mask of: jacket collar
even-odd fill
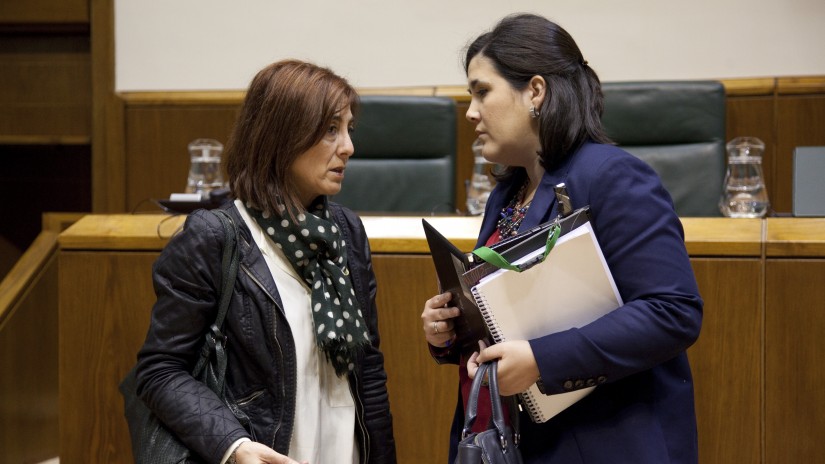
[[[254,278],[261,287],[272,298],[279,308],[283,307],[276,285],[268,266],[262,253],[255,242],[251,232],[233,201],[228,208],[228,209],[234,220],[238,221],[239,226],[241,251],[241,267],[247,270],[252,278]]]

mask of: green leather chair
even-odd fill
[[[648,81],[644,82],[608,82],[603,84],[605,106],[602,120],[609,136],[622,148],[644,160],[659,174],[665,187],[673,198],[677,213],[681,216],[721,216],[718,206],[726,168],[725,136],[725,92],[722,84],[715,81]]]
[[[455,211],[456,113],[454,99],[445,97],[365,95],[361,97],[361,107],[353,134],[354,156],[348,161],[342,191],[331,199],[358,212],[422,213]]]

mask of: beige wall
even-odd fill
[[[358,87],[381,87],[462,84],[464,80],[459,59],[461,47],[504,15],[516,11],[532,11],[556,20],[571,33],[602,80],[688,79],[818,75],[825,74],[825,61],[820,49],[825,40],[825,3],[821,0],[776,0],[767,3],[744,0],[695,0],[691,2],[644,0],[507,0],[418,0],[401,2],[397,0],[326,0],[307,2],[276,0],[175,0],[115,0],[117,91],[162,90],[216,90],[245,88],[254,72],[270,62],[283,57],[296,57],[318,62],[348,77]]]

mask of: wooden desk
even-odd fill
[[[762,361],[763,342],[764,286],[762,279],[762,242],[764,222],[757,219],[683,219],[686,235],[686,243],[704,304],[702,331],[698,340],[688,351],[695,382],[695,395],[699,440],[700,463],[762,463],[761,447]]]
[[[689,352],[695,378],[702,464],[811,462],[825,450],[816,438],[825,434],[825,395],[820,394],[825,346],[822,323],[807,319],[825,300],[825,285],[807,293],[800,291],[825,277],[825,223],[798,219],[756,220],[713,218],[685,218],[686,243],[705,304],[702,335]],[[160,215],[88,215],[60,235],[59,270],[60,319],[60,457],[67,462],[131,462],[130,444],[117,385],[133,364],[147,328],[154,297],[151,284],[151,265],[170,236],[184,220]],[[453,366],[437,366],[429,357],[421,331],[420,314],[424,301],[436,292],[435,275],[418,217],[364,217],[379,285],[379,319],[400,464],[446,462],[448,432],[457,391],[457,369]],[[437,217],[428,219],[467,252],[473,247],[480,219],[463,217]],[[789,318],[789,306],[798,312]]]
[[[766,288],[765,307],[765,431],[765,462],[774,463],[805,462],[824,462],[825,454],[822,438],[825,433],[825,218],[771,218],[767,221],[765,275]]]

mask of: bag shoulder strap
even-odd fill
[[[225,236],[225,240],[222,257],[222,288],[220,296],[219,309],[214,326],[221,328],[227,312],[239,266],[238,228],[236,223],[226,211],[222,209],[211,210],[221,221],[224,228]]]
[[[205,335],[206,339],[201,351],[201,355],[193,371],[193,376],[199,377],[209,362],[211,353],[216,353],[217,383],[218,391],[222,391],[226,367],[226,354],[224,349],[225,337],[221,330],[229,305],[239,266],[238,228],[236,223],[226,211],[221,209],[215,209],[210,211],[217,216],[223,225],[225,238],[222,256],[222,277],[218,311],[215,321]]]

